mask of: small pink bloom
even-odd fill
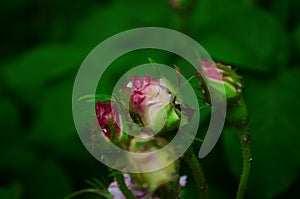
[[[159,199],[159,197],[155,196],[149,196],[149,193],[147,189],[137,189],[135,188],[136,184],[131,178],[129,174],[128,173],[124,173],[124,180],[126,185],[131,192],[139,199]],[[126,199],[126,198],[120,190],[116,181],[114,181],[109,185],[108,190],[113,197],[113,199]],[[181,176],[179,180],[179,187],[180,189],[186,186],[187,180],[187,176]]]
[[[179,184],[180,188],[182,188],[186,186],[187,182],[187,176],[185,175],[183,176],[181,176],[179,180]]]
[[[121,132],[120,123],[120,116],[118,112],[114,106],[113,102],[107,103],[109,104],[99,101],[96,104],[95,108],[96,112],[96,116],[99,124],[102,129],[102,132],[101,132],[106,138],[110,139],[112,131],[114,131],[115,135],[118,136],[119,136]]]

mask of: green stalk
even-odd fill
[[[197,157],[195,156],[192,145],[186,152],[184,156],[184,159],[185,161],[188,165],[192,172],[198,190],[199,198],[204,199],[208,199],[209,197],[208,188],[208,184],[207,186],[206,181],[204,173],[200,164]]]
[[[242,167],[242,171],[238,188],[236,199],[243,199],[245,194],[246,188],[247,190],[247,185],[249,178],[251,166],[252,156],[251,157],[250,142],[250,137],[248,132],[248,128],[244,128],[244,129],[240,131],[239,136],[240,143],[241,147],[242,157],[243,164]]]
[[[242,159],[242,174],[241,172],[240,180],[236,197],[236,199],[243,199],[246,191],[249,178],[250,174],[251,164],[252,159],[250,145],[250,136],[248,130],[248,123],[249,119],[247,106],[246,105],[242,97],[238,100],[238,101],[228,107],[227,120],[229,123],[239,131],[238,134],[241,147]]]

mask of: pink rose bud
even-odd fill
[[[235,101],[240,98],[241,95],[244,87],[243,86],[242,80],[241,78],[235,71],[231,66],[224,65],[220,63],[215,64],[207,61],[202,60],[201,64],[203,72],[206,77],[207,83],[215,90],[214,94],[219,93],[217,92],[222,92],[222,87],[224,87],[226,97],[229,102],[234,101]],[[210,99],[209,94],[206,83],[199,73],[197,73],[197,77],[199,78],[201,82],[202,94],[204,95],[205,99],[208,103],[210,103]]]
[[[126,85],[130,90],[130,114],[133,120],[140,125],[147,127],[155,132],[159,132],[170,131],[174,130],[179,127],[181,114],[179,110],[175,108],[175,97],[168,88],[164,80],[160,79],[155,79],[147,75],[142,78],[132,77],[130,82]]]
[[[131,152],[144,154],[142,157],[131,157],[130,161],[132,166],[138,171],[142,171],[140,172],[131,174],[131,176],[136,182],[140,186],[148,189],[150,193],[155,193],[159,189],[163,187],[173,187],[174,182],[178,182],[178,162],[169,163],[169,160],[175,157],[175,150],[167,149],[163,150],[159,150],[169,143],[162,138],[152,138],[136,138],[132,139],[130,144],[129,151]],[[143,172],[141,172],[147,170],[150,172]],[[148,153],[153,152],[155,153]]]
[[[116,109],[113,103],[114,102],[106,103],[99,101],[97,101],[95,106],[96,114],[97,119],[99,124],[102,129],[102,130],[101,134],[108,140],[112,140],[121,136],[120,119],[120,115],[118,111]]]

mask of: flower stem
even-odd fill
[[[240,180],[236,197],[236,199],[243,199],[246,191],[250,173],[252,157],[251,155],[250,144],[250,137],[249,133],[248,128],[249,119],[248,110],[243,98],[241,97],[237,102],[233,104],[228,107],[227,118],[226,118],[229,123],[239,131],[238,135],[241,147],[242,159],[242,172],[240,178]]]
[[[113,173],[113,174],[115,178],[119,188],[123,194],[127,199],[137,199],[137,197],[133,195],[131,191],[128,188],[124,180],[124,178],[123,173],[117,171]]]
[[[242,167],[242,171],[238,188],[236,199],[243,199],[245,194],[246,188],[247,190],[247,185],[249,178],[251,166],[252,156],[251,157],[250,142],[250,137],[248,132],[248,128],[245,128],[239,132],[239,138],[241,146],[242,155],[243,163]]]
[[[209,198],[208,189],[208,185],[207,187],[205,176],[201,166],[199,162],[197,157],[195,156],[192,145],[186,152],[184,156],[184,159],[189,166],[192,171],[193,176],[195,180],[198,190],[199,198],[203,199],[207,199]]]

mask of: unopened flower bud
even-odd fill
[[[120,137],[122,133],[120,123],[120,115],[118,111],[116,109],[113,102],[108,103],[100,102],[102,101],[97,101],[95,106],[96,114],[97,119],[102,131],[101,130],[101,134],[108,140],[111,140]]]
[[[159,187],[167,186],[175,182],[178,182],[178,165],[176,161],[169,164],[169,160],[174,158],[175,154],[174,150],[165,149],[163,150],[158,150],[166,146],[168,142],[162,138],[150,138],[148,139],[136,138],[131,141],[129,151],[132,152],[144,154],[146,155],[137,158],[133,158],[130,160],[133,167],[138,171],[143,171],[148,170],[151,172],[143,172],[131,174],[132,177],[141,187],[146,188],[153,194]],[[149,153],[153,151],[155,153]],[[161,168],[157,170],[156,168]]]
[[[201,89],[202,93],[204,96],[207,103],[210,103],[210,98],[206,83],[208,84],[214,89],[212,94],[217,94],[215,95],[223,94],[222,91],[222,87],[224,88],[227,101],[230,103],[239,99],[244,89],[242,79],[235,71],[231,66],[224,65],[220,63],[215,64],[207,61],[202,60],[201,64],[203,73],[205,75],[205,79],[209,82],[205,82],[204,80],[199,73],[197,73],[197,77],[201,80]]]
[[[130,82],[126,85],[130,90],[130,114],[134,122],[142,126],[146,127],[154,132],[162,132],[167,131],[169,132],[179,127],[180,121],[180,110],[176,109],[175,102],[176,97],[174,95],[168,88],[165,82],[161,79],[155,79],[146,75],[142,78],[132,77]]]

